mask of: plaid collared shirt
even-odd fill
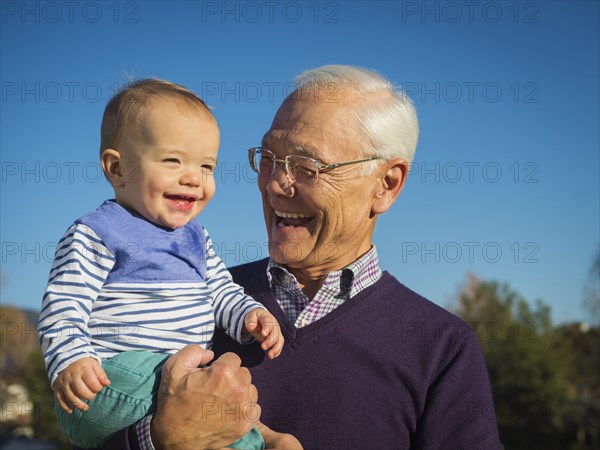
[[[140,446],[140,450],[155,450],[151,438],[150,426],[153,415],[149,415],[137,422],[135,426],[136,432]]]
[[[271,290],[282,309],[290,320],[298,328],[306,326],[318,320],[331,312],[364,289],[378,281],[382,273],[378,261],[375,245],[366,254],[343,269],[329,273],[325,279],[322,286],[313,299],[309,299],[300,287],[295,277],[287,269],[270,259],[267,268],[267,276]]]
[[[306,326],[318,320],[331,312],[364,289],[378,281],[382,274],[375,246],[373,246],[366,254],[343,269],[329,273],[325,279],[322,286],[312,301],[304,293],[300,288],[296,278],[286,269],[270,259],[267,268],[267,276],[271,290],[285,314],[298,328]],[[147,416],[136,424],[136,430],[141,450],[154,450],[150,435],[150,423],[153,416]]]

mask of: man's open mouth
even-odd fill
[[[306,214],[298,213],[284,212],[275,210],[276,220],[277,225],[279,228],[288,227],[297,227],[306,225],[310,221],[315,217]]]

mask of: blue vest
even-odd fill
[[[113,200],[107,200],[96,210],[83,216],[74,223],[89,226],[96,233],[115,258],[115,264],[104,284],[124,283],[197,282],[206,278],[205,238],[202,228],[195,220],[178,229],[170,230],[161,228],[142,217],[134,215]]]

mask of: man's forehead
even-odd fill
[[[295,149],[297,154],[307,154],[307,156],[314,156],[323,151],[325,146],[335,136],[323,126],[313,126],[293,121],[289,121],[285,123],[274,123],[270,130],[263,136],[262,145],[266,147],[279,148],[287,150]]]
[[[300,107],[280,108],[273,120],[270,130],[265,135],[265,139],[290,139],[306,141],[306,145],[316,145],[316,141],[321,141],[334,138],[351,133],[355,126],[355,114],[350,108],[338,106],[339,107]]]
[[[277,112],[273,120],[270,130],[263,136],[262,146],[290,154],[303,154],[319,159],[327,160],[336,157],[333,153],[339,152],[340,146],[345,149],[353,148],[361,140],[359,126],[356,115],[356,98],[352,100],[346,95],[335,98],[331,101],[323,96],[314,96],[310,95],[296,96],[292,95],[286,99]]]

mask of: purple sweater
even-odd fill
[[[267,359],[258,345],[241,346],[222,333],[215,334],[214,349],[217,355],[234,350],[250,369],[259,393],[263,423],[277,431],[290,433],[297,437],[306,449],[461,449],[496,450],[500,446],[488,375],[476,336],[465,322],[405,287],[387,272],[375,283],[317,322],[298,329],[287,319],[270,291],[265,274],[267,259],[231,269],[234,280],[245,288],[247,293],[266,306],[280,322],[286,342],[281,356],[273,361]],[[133,428],[112,442],[122,448],[137,448]],[[126,442],[128,434],[132,445]]]

